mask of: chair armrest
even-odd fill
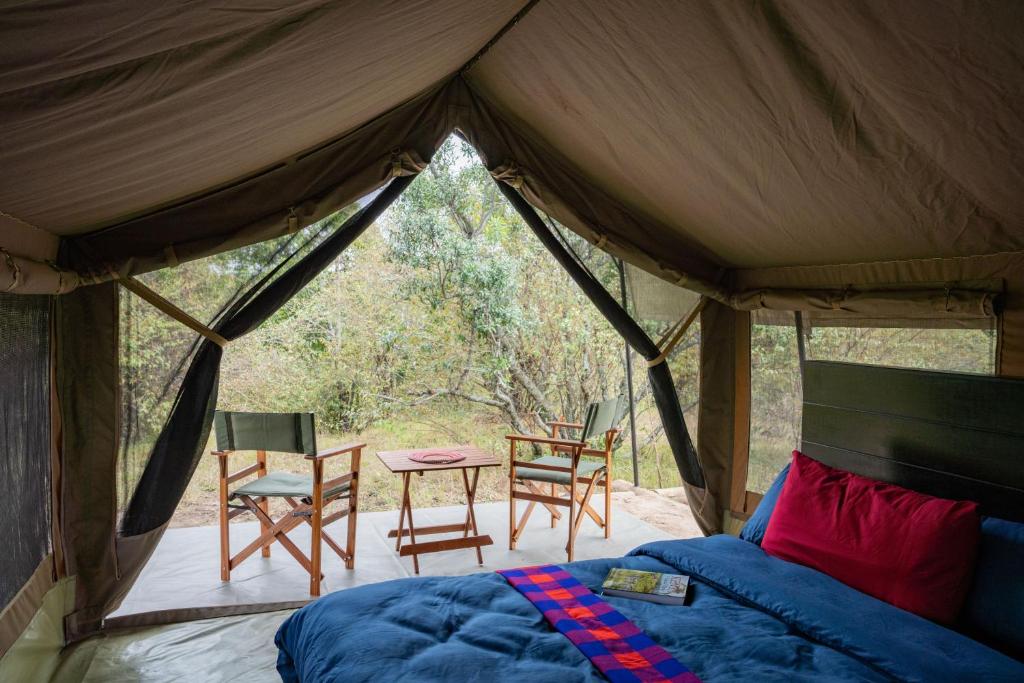
[[[585,426],[581,423],[577,423],[558,421],[552,421],[547,423],[550,426],[555,427],[577,429],[581,429]]]
[[[240,452],[233,450],[214,450],[209,453],[221,459],[225,459],[235,453]]]
[[[524,441],[534,443],[556,445],[576,448],[586,446],[583,442],[573,440],[559,439],[540,436],[512,434],[514,435],[506,435],[506,439],[513,441]]]
[[[343,445],[323,450],[314,455],[306,455],[304,459],[311,460],[322,460],[340,454],[360,450],[366,447],[366,442],[352,442]]]

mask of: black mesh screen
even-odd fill
[[[0,556],[0,605],[6,605],[26,582],[49,551],[49,455],[50,451],[49,386],[49,297],[0,294],[0,492],[0,514],[6,523],[4,546]]]

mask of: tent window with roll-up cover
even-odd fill
[[[245,288],[215,321],[179,319],[200,341],[191,359],[190,406],[179,400],[163,443],[156,443],[125,519],[117,519],[119,288],[134,287],[137,275],[301,232],[375,191],[392,199],[454,131],[464,136],[539,237],[544,215],[616,258],[666,291],[651,296],[687,300],[701,331],[699,434],[691,439],[677,410],[661,347],[601,294],[571,257],[552,249],[592,300],[645,359],[695,514],[706,533],[721,531],[731,514],[744,511],[746,491],[735,476],[749,455],[746,360],[752,316],[799,313],[814,330],[836,319],[911,321],[922,326],[990,324],[995,336],[994,372],[1024,378],[1024,87],[1022,80],[1024,6],[1006,1],[941,6],[930,2],[585,2],[581,0],[426,0],[340,3],[311,1],[256,4],[236,13],[211,3],[14,3],[0,10],[0,296],[49,296],[48,343],[17,347],[35,360],[48,349],[49,400],[20,399],[18,410],[47,411],[49,443],[43,452],[34,433],[20,435],[49,466],[48,478],[32,469],[32,490],[48,480],[49,543],[32,535],[15,576],[44,554],[0,618],[4,649],[55,590],[72,640],[96,632],[135,579],[158,541],[169,502],[160,482],[186,479],[192,452],[175,459],[177,438],[192,441],[211,410],[220,345],[250,330],[292,295],[373,216],[365,214]]]

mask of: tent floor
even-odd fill
[[[65,650],[56,682],[208,680],[222,681],[244,676],[248,682],[279,680],[275,670],[276,650],[272,641],[276,628],[290,612],[284,611],[252,615],[220,618],[163,626],[111,631]],[[287,552],[275,545],[273,558],[251,557],[234,572],[230,583],[219,581],[218,528],[199,527],[168,530],[142,575],[116,615],[186,607],[274,602],[308,599],[308,576]],[[507,550],[507,502],[475,505],[480,532],[490,534],[495,544],[484,548],[484,566],[477,565],[473,550],[460,550],[420,556],[422,575],[453,575],[565,560],[566,522],[551,530],[547,513],[537,507],[515,551]],[[360,513],[357,543],[357,569],[348,572],[334,554],[327,555],[325,592],[413,575],[411,558],[399,558],[386,534],[397,523],[397,511]],[[647,524],[616,506],[613,515],[613,536],[608,540],[590,520],[584,522],[577,538],[577,560],[622,555],[642,543],[669,538],[669,534]],[[458,521],[464,507],[448,507],[414,510],[417,526]],[[232,524],[233,547],[241,547],[258,532],[258,523]],[[292,535],[299,546],[308,550],[309,536],[306,532]],[[343,522],[327,527],[340,537]],[[595,495],[595,508],[602,502]]]

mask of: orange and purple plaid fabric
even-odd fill
[[[552,626],[566,637],[613,683],[648,683],[668,681],[674,683],[700,683],[700,679],[674,658],[633,623],[563,569],[554,564],[498,571],[515,588],[534,604]]]

